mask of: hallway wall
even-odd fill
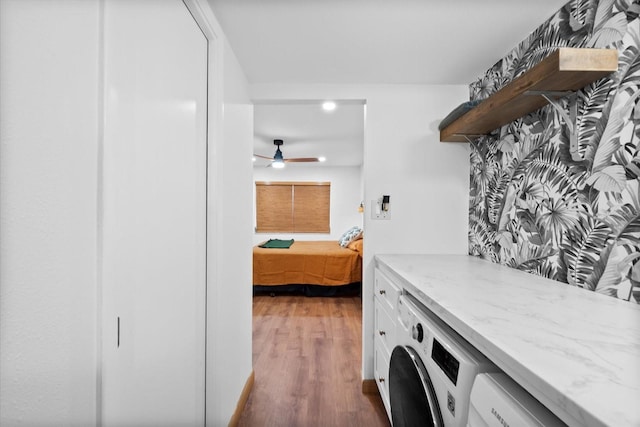
[[[55,2],[4,0],[0,2],[0,213],[0,425],[94,425],[96,420],[97,228],[97,197],[99,126],[99,1]]]

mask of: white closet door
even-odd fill
[[[105,426],[183,426],[204,424],[205,353],[206,224],[207,41],[181,0],[144,1],[140,0],[106,0],[104,10],[105,76],[105,112],[103,165],[102,274],[103,303],[102,318],[102,419]]]

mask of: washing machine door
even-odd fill
[[[444,426],[432,382],[422,361],[416,351],[410,347],[404,346],[396,346],[391,354],[389,373],[389,389],[392,423],[394,427],[434,426],[439,427]]]

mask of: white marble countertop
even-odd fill
[[[376,264],[423,303],[570,426],[640,426],[640,306],[591,292],[466,255],[376,255]]]

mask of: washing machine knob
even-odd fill
[[[419,323],[412,327],[412,338],[416,340],[420,343],[422,342],[424,337],[424,333],[422,325]]]

